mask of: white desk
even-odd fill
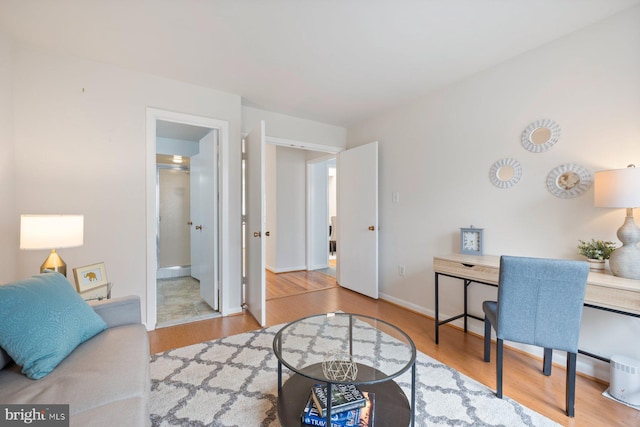
[[[459,254],[449,254],[442,256],[435,256],[433,260],[435,275],[435,343],[439,343],[439,326],[460,318],[464,318],[464,331],[467,332],[467,321],[469,317],[479,320],[485,320],[467,312],[467,288],[472,283],[477,283],[497,287],[499,279],[499,273],[500,257],[491,255],[480,256]],[[640,280],[627,279],[614,276],[610,274],[590,272],[587,281],[584,305],[592,308],[640,318]],[[464,313],[443,320],[439,319],[439,275],[461,279],[464,283]],[[608,362],[608,359],[581,350],[580,353]]]

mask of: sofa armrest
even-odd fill
[[[141,324],[141,318],[140,298],[136,296],[121,297],[98,301],[92,301],[90,304],[94,310],[105,322],[109,328],[114,327],[131,324]]]

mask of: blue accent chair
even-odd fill
[[[587,279],[589,271],[588,263],[580,261],[502,256],[500,262],[500,270],[497,302],[493,301],[485,301],[482,306],[485,314],[484,325],[484,362],[490,362],[491,338],[491,326],[496,330],[497,343],[496,396],[502,399],[503,347],[504,340],[544,347],[543,373],[547,376],[551,374],[552,353],[554,349],[567,352],[566,402],[566,412],[569,417],[574,417],[576,365],[580,327]]]

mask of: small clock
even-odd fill
[[[460,228],[460,253],[464,254],[479,255],[483,255],[483,229],[471,226],[468,228]]]

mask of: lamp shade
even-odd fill
[[[611,170],[596,172],[594,182],[594,205],[597,207],[622,208],[631,208],[640,207],[640,168],[630,167],[623,169]]]
[[[83,245],[83,233],[84,215],[21,215],[20,234],[20,249],[47,249],[76,247]]]

